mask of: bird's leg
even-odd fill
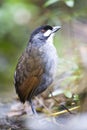
[[[37,115],[37,113],[32,102],[32,100],[29,100],[30,105],[33,113],[35,115]]]

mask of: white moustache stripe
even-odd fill
[[[51,34],[51,30],[47,30],[44,34],[44,36],[49,36]]]

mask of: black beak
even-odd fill
[[[52,30],[52,33],[54,33],[58,31],[61,27],[62,26],[54,26]]]

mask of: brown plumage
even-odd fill
[[[41,81],[41,77],[43,73],[44,70],[43,63],[41,63],[41,61],[39,57],[38,58],[36,57],[37,53],[36,55],[34,54],[33,53],[33,58],[31,53],[31,55],[29,54],[28,56],[28,51],[26,50],[22,55],[19,60],[16,68],[15,81],[16,91],[18,94],[20,98],[20,99],[23,103],[31,97],[33,96],[33,93],[34,91],[40,83]],[[33,51],[35,52],[35,50],[31,50]]]

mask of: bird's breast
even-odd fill
[[[45,44],[45,45],[41,47],[39,51],[40,51],[42,60],[43,60],[43,64],[45,65],[45,70],[48,75],[55,77],[56,71],[57,71],[58,57],[56,49],[54,45],[49,43]]]

